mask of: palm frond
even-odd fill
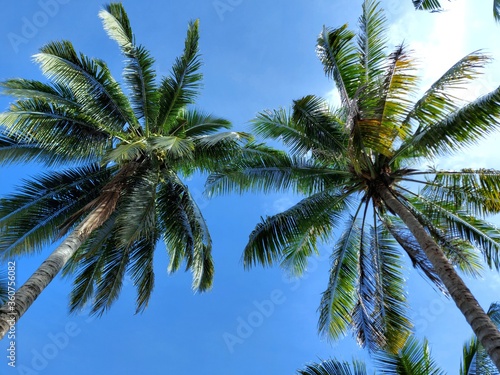
[[[35,61],[39,63],[43,73],[57,84],[64,84],[69,87],[77,99],[83,111],[98,122],[105,123],[117,132],[122,130],[126,124],[137,124],[137,120],[132,112],[128,100],[115,80],[104,62],[100,60],[90,59],[82,54],[78,55],[69,41],[49,43],[40,49],[40,53],[34,56]]]
[[[304,260],[304,257],[317,252],[316,241],[313,236],[323,240],[327,239],[340,218],[348,203],[345,194],[326,191],[309,196],[282,213],[263,219],[250,234],[249,241],[244,250],[243,261],[246,268],[259,264],[266,266],[271,265],[277,261],[282,261],[285,255],[288,254],[288,261],[281,264],[293,266],[292,273],[300,271],[302,265],[289,262],[293,259],[289,254],[294,253],[299,257],[294,260]],[[299,255],[300,251],[306,254]]]
[[[306,365],[305,369],[299,370],[298,373],[300,375],[366,375],[367,373],[364,363],[357,361],[352,361],[351,363],[344,361],[342,362],[334,359],[331,359],[320,362]]]
[[[212,287],[213,265],[211,254],[212,243],[207,226],[199,208],[187,189],[176,176],[165,176],[165,182],[161,184],[158,194],[157,203],[157,210],[170,260],[168,268],[169,272],[175,272],[184,260],[186,261],[186,269],[190,269],[193,273],[193,289],[203,291]]]
[[[317,46],[316,51],[323,65],[326,75],[334,79],[337,88],[339,92],[342,104],[345,108],[349,108],[353,105],[352,101],[356,96],[359,80],[362,73],[358,54],[353,39],[355,34],[347,29],[347,25],[343,25],[342,27],[334,29],[324,27],[317,40]]]
[[[189,25],[183,55],[176,60],[173,66],[171,76],[164,78],[161,83],[159,90],[160,94],[159,101],[159,109],[157,121],[157,125],[160,129],[151,129],[155,132],[159,131],[163,134],[167,134],[171,126],[175,124],[175,120],[180,111],[193,101],[197,95],[200,88],[200,83],[202,76],[198,71],[201,66],[201,61],[198,52],[198,31],[199,21],[189,22]]]
[[[357,40],[360,63],[364,72],[360,77],[360,86],[370,85],[382,72],[384,67],[386,56],[385,51],[387,40],[386,34],[387,30],[387,20],[382,10],[378,1],[370,0],[363,2],[362,7],[363,11],[358,23],[360,27]]]
[[[500,87],[455,111],[447,116],[423,128],[417,130],[402,148],[411,150],[412,154],[430,158],[439,155],[444,155],[455,152],[473,144],[480,140],[485,138],[500,127]]]
[[[456,209],[463,209],[475,216],[483,216],[500,212],[500,171],[489,169],[464,169],[457,171],[443,171],[433,170],[428,173],[434,175],[434,179],[427,182],[421,193],[430,199],[445,202]]]
[[[124,79],[131,93],[130,97],[133,110],[137,119],[142,119],[145,125],[146,135],[148,135],[149,127],[149,123],[155,121],[157,113],[157,105],[158,93],[156,89],[155,74],[153,67],[155,61],[144,47],[136,45],[128,17],[122,4],[118,3],[111,3],[98,13],[103,22],[104,28],[107,32],[109,36],[117,42],[123,54],[127,58],[124,73]]]
[[[356,216],[352,216],[346,223],[346,229],[334,247],[331,257],[332,264],[327,289],[323,292],[319,310],[320,315],[318,323],[318,329],[321,334],[329,338],[338,339],[345,336],[352,324],[352,317],[351,315],[357,301],[356,291],[356,287],[358,272],[358,254],[361,238],[361,231],[359,227],[356,223]]]
[[[3,234],[0,238],[0,251],[5,258],[31,251],[37,251],[42,249],[44,245],[51,243],[59,235],[60,227],[70,215],[79,210],[98,195],[101,189],[110,177],[110,171],[94,166],[71,169],[61,172],[53,172],[26,182],[19,188],[17,193],[12,194],[0,200],[0,230]]]
[[[8,112],[0,113],[0,122],[6,127],[5,134],[9,137],[15,137],[26,143],[32,143],[45,150],[45,153],[57,156],[62,160],[66,159],[78,162],[85,162],[100,157],[106,149],[110,147],[110,137],[121,134],[109,134],[108,129],[95,125],[94,121],[70,106],[59,106],[36,99],[19,100],[11,106]]]
[[[381,351],[375,354],[374,359],[378,367],[384,370],[384,374],[395,375],[405,374],[420,375],[443,375],[446,373],[438,367],[435,361],[432,357],[426,340],[421,344],[416,338],[410,337],[406,342],[404,346],[399,353],[395,354],[385,351]]]

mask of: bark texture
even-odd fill
[[[485,312],[448,260],[441,249],[420,223],[408,209],[396,198],[388,187],[383,184],[378,191],[382,199],[389,208],[400,217],[414,236],[429,260],[454,301],[472,328],[479,341],[486,350],[498,369],[500,370],[500,332]]]

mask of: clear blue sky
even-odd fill
[[[124,287],[120,300],[100,320],[84,315],[67,315],[70,280],[59,278],[53,282],[21,320],[17,328],[17,369],[8,368],[5,339],[0,346],[0,374],[59,375],[195,374],[214,375],[293,374],[306,363],[333,356],[344,359],[366,358],[349,337],[335,344],[325,342],[316,335],[317,306],[327,282],[328,246],[324,247],[322,256],[311,263],[311,269],[303,280],[287,280],[279,268],[243,271],[240,257],[248,235],[261,216],[278,212],[292,204],[298,198],[285,195],[253,195],[220,197],[209,201],[202,196],[203,177],[188,182],[204,212],[212,233],[216,273],[213,292],[193,295],[189,273],[166,274],[167,258],[163,247],[159,246],[156,256],[156,285],[150,305],[142,315],[134,315],[135,289],[129,284]],[[204,89],[197,106],[231,120],[237,130],[247,130],[247,122],[260,110],[289,105],[292,100],[307,94],[327,96],[335,102],[332,83],[325,78],[315,54],[315,40],[323,24],[336,27],[348,21],[353,29],[361,10],[361,1],[337,0],[222,0],[148,1],[124,0],[138,42],[149,48],[156,60],[157,72],[166,75],[175,57],[181,53],[188,20],[200,18]],[[0,28],[0,79],[15,77],[43,79],[30,58],[45,42],[67,38],[88,55],[103,58],[120,78],[122,58],[116,45],[108,39],[97,16],[103,2],[95,0],[3,1]],[[450,11],[443,14],[414,13],[410,0],[383,0],[391,26],[390,42],[396,44],[404,40],[417,52],[424,75],[424,84],[429,84],[464,54],[483,47],[500,61],[498,38],[500,27],[495,25],[490,10],[492,0],[482,0],[480,5],[472,1],[456,0],[450,4]],[[408,272],[410,299],[419,336],[428,336],[435,357],[450,374],[457,373],[462,344],[472,333],[452,303],[443,299],[414,272]],[[495,136],[467,153],[439,161],[439,166],[450,168],[481,166],[500,169],[496,148],[500,137]],[[467,281],[485,309],[492,301],[500,300],[500,277],[489,273],[484,280]],[[0,169],[0,195],[12,191],[21,179],[37,172],[35,167]],[[17,281],[21,284],[53,249],[48,247],[40,254],[17,260]],[[483,80],[464,94],[472,97],[500,84],[498,62],[489,66]],[[0,108],[7,108],[10,98],[0,97]]]

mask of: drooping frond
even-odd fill
[[[95,286],[101,279],[107,251],[116,246],[113,235],[115,230],[116,214],[115,212],[107,221],[91,234],[90,238],[80,247],[75,255],[68,261],[63,270],[63,275],[67,276],[74,275],[73,287],[70,294],[70,301],[69,308],[71,313],[75,312],[82,311],[93,298],[94,294]]]
[[[291,262],[291,253],[295,252],[296,260],[302,260],[306,257],[317,252],[315,237],[323,240],[327,239],[340,218],[348,203],[344,194],[335,192],[325,191],[306,198],[282,213],[263,219],[250,234],[249,242],[245,248],[243,257],[244,265],[247,269],[257,264],[268,266],[276,262],[281,262],[288,253],[288,262],[281,264],[293,266],[292,273],[300,272],[302,266],[298,263]],[[300,252],[304,252],[301,257]]]
[[[500,171],[489,169],[464,169],[456,171],[429,171],[429,174],[434,176],[433,180],[428,180],[425,186],[422,190],[422,194],[426,196],[430,199],[445,202],[449,205],[459,209],[465,210],[475,216],[483,217],[488,214],[494,214],[500,212]]]
[[[157,212],[164,234],[164,238],[169,256],[169,272],[175,272],[180,266],[182,262],[186,261],[186,269],[190,269],[193,274],[193,289],[203,291],[211,288],[213,275],[213,263],[211,255],[212,243],[205,220],[198,206],[185,186],[174,176],[165,176],[165,182],[161,184],[157,199]]]
[[[201,63],[198,52],[198,28],[199,22],[196,21],[189,24],[183,55],[175,60],[172,70],[172,74],[162,80],[159,90],[160,95],[159,100],[159,108],[158,117],[156,123],[162,133],[167,133],[169,128],[175,124],[175,120],[180,111],[187,105],[192,103],[198,93],[202,76],[198,71],[201,66]],[[156,133],[156,128],[151,130]]]
[[[356,286],[358,274],[358,254],[361,237],[361,231],[359,227],[356,223],[356,216],[352,216],[346,224],[346,229],[340,238],[336,243],[331,256],[331,265],[328,285],[326,289],[323,293],[320,305],[318,309],[320,314],[318,325],[318,329],[321,334],[327,337],[335,340],[345,336],[352,325],[352,312],[357,301],[356,290]]]
[[[68,217],[79,210],[99,194],[100,190],[110,177],[110,171],[102,169],[95,165],[69,170],[61,172],[54,172],[26,182],[19,188],[17,193],[12,194],[0,200],[0,248],[1,256],[6,258],[32,251],[37,251],[57,238],[60,231],[60,227]]]
[[[421,195],[410,203],[414,206],[409,208],[424,226],[427,226],[431,233],[438,238],[439,242],[449,251],[451,250],[451,260],[455,259],[457,261],[456,265],[466,272],[473,275],[477,273],[477,269],[480,265],[474,252],[468,251],[465,243],[460,246],[460,241],[467,241],[478,249],[482,254],[489,267],[499,269],[500,265],[500,230],[491,224],[470,214],[466,211],[454,207],[449,205],[445,202],[427,199]],[[453,245],[458,239],[458,246]]]
[[[383,222],[385,227],[409,257],[414,267],[426,278],[430,281],[431,285],[435,286],[439,291],[446,295],[448,294],[447,290],[434,270],[432,265],[419,245],[414,237],[408,229],[393,217],[394,222],[390,220],[387,216],[380,216]]]
[[[500,0],[493,0],[493,13],[494,17],[497,22],[500,22]]]

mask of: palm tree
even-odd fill
[[[425,10],[433,12],[437,12],[441,10],[441,5],[440,0],[412,0],[414,6],[416,10]],[[494,19],[498,22],[500,22],[500,0],[493,0],[493,13]]]
[[[2,163],[36,161],[52,166],[63,167],[28,181],[14,193],[0,201],[0,251],[4,259],[40,250],[57,239],[70,233],[23,286],[17,291],[15,311],[2,310],[0,314],[0,336],[9,328],[6,320],[15,313],[16,322],[61,269],[76,274],[70,305],[71,311],[92,303],[91,313],[103,313],[118,297],[125,273],[129,274],[137,289],[137,311],[142,311],[148,303],[154,283],[153,262],[154,249],[160,238],[164,240],[170,258],[169,271],[174,272],[185,262],[187,268],[193,272],[193,289],[203,291],[211,288],[213,273],[211,250],[212,242],[201,212],[181,177],[212,170],[217,163],[226,163],[246,134],[219,130],[231,127],[226,120],[188,108],[198,94],[202,76],[199,71],[201,63],[198,51],[198,20],[189,24],[183,54],[175,61],[170,75],[157,82],[153,68],[154,60],[143,46],[136,44],[126,12],[120,3],[107,5],[99,14],[108,35],[117,42],[126,60],[123,78],[130,95],[126,95],[103,61],[77,53],[69,41],[49,43],[34,57],[51,83],[22,79],[11,79],[2,83],[5,93],[17,98],[8,111],[0,115],[0,122],[5,127],[0,140],[0,157]]]
[[[329,338],[338,339],[352,327],[359,342],[374,350],[381,346],[396,353],[411,331],[404,289],[402,249],[417,268],[441,290],[451,296],[496,364],[500,369],[500,334],[457,273],[456,268],[468,275],[477,275],[481,269],[481,255],[489,267],[499,269],[500,230],[486,222],[482,216],[500,211],[500,171],[482,169],[442,170],[417,167],[439,155],[451,154],[489,135],[500,126],[500,88],[470,103],[459,99],[456,92],[479,74],[488,57],[478,52],[471,53],[456,63],[415,102],[413,97],[418,86],[414,63],[404,45],[397,46],[391,54],[386,53],[386,20],[376,1],[365,0],[357,38],[345,25],[335,29],[324,28],[318,39],[317,52],[327,75],[333,78],[340,96],[341,108],[334,109],[323,99],[310,95],[294,101],[292,110],[281,109],[261,112],[252,123],[256,135],[282,141],[289,150],[288,154],[262,155],[258,158],[242,157],[208,178],[207,190],[211,195],[252,190],[293,192],[306,195],[300,202],[283,212],[263,219],[251,234],[243,255],[244,267],[249,268],[257,264],[269,266],[278,262],[293,274],[300,275],[307,266],[308,257],[318,252],[318,242],[329,242],[342,221],[347,225],[332,250],[329,282],[320,304],[319,330]]]
[[[388,352],[380,351],[376,353],[374,360],[375,367],[380,370],[380,374],[407,375],[444,375],[445,373],[439,368],[434,360],[431,356],[427,341],[420,343],[415,338],[411,337],[405,343],[401,350],[396,354]],[[350,363],[346,361],[341,361],[334,359],[330,359],[317,363],[306,365],[305,369],[298,371],[298,375],[367,375],[365,363],[355,360]]]

